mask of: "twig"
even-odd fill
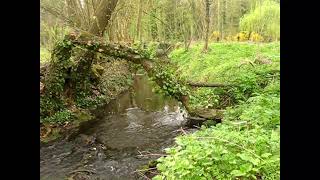
[[[75,170],[70,172],[69,174],[71,174],[79,172],[85,172],[95,174],[97,173],[94,171],[82,169],[83,170],[79,169],[81,170]]]
[[[181,132],[183,132],[184,135],[188,135],[187,134],[182,127],[180,128]]]

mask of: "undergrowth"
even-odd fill
[[[49,62],[51,58],[51,54],[49,50],[47,48],[41,47],[40,48],[40,62],[43,63]]]
[[[224,108],[245,101],[255,93],[261,92],[270,80],[279,78],[280,62],[280,52],[279,43],[258,44],[254,43],[248,43],[230,42],[228,43],[214,43],[209,45],[209,52],[206,54],[202,53],[203,46],[201,43],[197,44],[188,51],[186,51],[182,48],[174,51],[169,55],[175,64],[176,63],[178,68],[176,74],[191,81],[197,82],[218,83],[236,85],[231,88],[220,89],[222,88],[197,88],[192,96],[190,103],[191,106],[211,106],[215,108]],[[272,62],[271,64],[259,64],[258,61],[266,59]],[[217,95],[219,97],[212,98]]]
[[[279,51],[279,43],[260,44],[240,43],[219,43],[210,45],[210,51],[206,54],[201,53],[202,45],[198,44],[186,52],[182,49],[176,50],[170,55],[179,68],[178,74],[192,81],[225,83],[236,85],[231,88],[198,88],[191,92],[190,104],[195,107],[216,108],[227,108],[222,123],[210,127],[202,126],[200,130],[193,134],[183,135],[176,138],[176,145],[166,150],[168,156],[158,159],[157,169],[161,172],[152,179],[165,179],[169,180],[182,179],[188,180],[213,179],[265,179],[276,180],[280,179],[280,83],[279,70],[280,66]],[[258,58],[273,62],[264,64],[258,63]]]
[[[85,88],[77,88],[77,83],[74,92],[74,96],[68,96],[66,85],[68,79],[72,78],[74,79],[77,75],[73,73],[69,74],[67,73],[70,68],[72,73],[77,66],[77,62],[75,62],[73,56],[74,52],[71,50],[72,46],[69,42],[64,40],[64,41],[58,43],[55,49],[52,53],[52,59],[49,67],[54,69],[46,77],[46,91],[40,97],[40,123],[58,124],[62,125],[65,123],[71,122],[79,119],[78,115],[85,111],[81,110],[92,110],[105,103],[107,103],[113,98],[128,88],[132,82],[132,78],[129,72],[129,64],[124,60],[117,60],[110,57],[106,57],[95,59],[88,77],[84,80],[83,80]]]

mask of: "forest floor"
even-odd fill
[[[169,56],[178,67],[177,74],[189,80],[196,82],[233,84],[237,86],[226,88],[195,88],[190,99],[190,105],[194,107],[202,107],[216,109],[226,109],[222,123],[212,126],[204,125],[196,133],[178,136],[175,147],[167,149],[168,156],[159,158],[157,168],[160,174],[153,179],[176,179],[199,179],[199,173],[203,179],[231,179],[241,177],[245,179],[255,178],[260,179],[279,179],[280,173],[280,62],[280,42],[258,44],[243,42],[232,42],[228,43],[210,43],[208,53],[202,53],[203,43],[192,46],[187,52],[183,48],[175,50]]]

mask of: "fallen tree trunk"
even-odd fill
[[[202,85],[203,86],[208,84],[203,84],[189,83],[178,80],[174,75],[169,73],[165,73],[163,66],[155,61],[151,58],[142,50],[138,50],[124,45],[107,43],[97,36],[86,33],[75,32],[67,35],[63,42],[65,44],[60,44],[59,48],[56,49],[60,50],[53,54],[56,59],[57,63],[65,63],[69,61],[71,49],[77,46],[88,50],[92,52],[97,52],[108,56],[112,56],[116,58],[125,59],[136,64],[140,64],[144,69],[147,73],[149,77],[153,78],[153,79],[160,88],[166,91],[168,95],[169,95],[181,102],[188,112],[194,117],[200,117],[206,119],[215,119],[221,114],[214,112],[214,113],[209,110],[206,112],[198,112],[198,110],[194,110],[189,107],[189,92],[188,90],[192,84],[198,86]],[[45,87],[50,87],[50,84],[47,85],[46,83],[59,82],[64,82],[61,78],[63,77],[59,76],[60,79],[52,78],[48,79],[52,81],[45,81]],[[60,68],[55,66],[50,68],[51,71],[55,72],[59,69],[59,72],[66,71],[66,69]],[[61,90],[55,92],[55,97],[60,95],[56,92],[61,92]],[[66,56],[63,56],[63,53],[66,53]],[[219,87],[223,86],[220,83]],[[209,84],[210,85],[213,87],[213,84]]]
[[[123,45],[118,44],[106,43],[100,38],[90,34],[86,33],[87,34],[74,32],[67,36],[65,40],[69,42],[75,46],[79,46],[87,49],[91,51],[100,53],[108,56],[112,56],[118,58],[125,59],[136,64],[140,64],[148,74],[149,77],[153,77],[155,82],[161,87],[165,87],[169,85],[169,84],[173,84],[177,86],[182,87],[184,83],[176,80],[173,76],[167,77],[159,76],[163,69],[151,58],[142,51]],[[169,94],[180,101],[185,107],[188,112],[192,111],[191,110],[188,105],[189,98],[187,92],[175,91]],[[181,87],[176,89],[182,89]]]

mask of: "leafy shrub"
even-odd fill
[[[46,48],[42,47],[40,47],[40,61],[41,63],[48,62],[51,60],[51,55],[50,51]]]
[[[244,15],[240,20],[240,29],[246,31],[252,32],[256,32],[266,37],[270,37],[271,39],[275,40],[280,38],[280,5],[278,2],[270,1],[264,1],[261,5],[256,7],[256,9],[255,9],[249,13]]]
[[[224,120],[227,121],[236,121],[238,120],[247,122],[248,125],[262,127],[266,129],[274,129],[280,126],[280,85],[278,80],[265,87],[261,94],[257,94],[256,96],[251,97],[245,102],[238,105],[234,107],[229,108],[226,112]]]
[[[210,39],[210,40],[219,41],[220,36],[220,32],[219,31],[215,31],[211,34]]]
[[[203,107],[209,108],[216,107],[219,105],[219,97],[214,90],[210,89],[205,89],[201,88],[203,89],[198,89],[194,95],[192,93],[190,96],[190,104],[194,107],[192,108]]]
[[[250,40],[254,42],[263,42],[264,40],[263,36],[258,33],[254,32],[252,32],[250,36]]]
[[[57,112],[51,116],[41,119],[40,118],[40,122],[44,123],[48,123],[63,124],[64,122],[71,121],[73,117],[73,113],[70,110],[64,109],[62,110],[61,110]]]
[[[237,126],[223,125],[219,124],[214,128],[203,129],[193,134],[183,136],[179,136],[176,140],[177,146],[167,149],[168,156],[160,158],[157,167],[162,173],[153,179],[166,179],[170,180],[181,179],[189,180],[212,179],[256,179],[260,177],[264,179],[279,179],[280,156],[279,131],[268,131],[261,128],[257,128],[246,130],[237,130]]]
[[[247,31],[243,31],[243,32],[238,33],[234,36],[233,40],[236,41],[240,41],[240,42],[249,40],[249,33]]]
[[[279,67],[279,59],[277,55],[279,52],[279,47],[278,43],[264,44],[259,49],[256,44],[242,43],[220,43],[218,44],[212,44],[214,51],[206,54],[201,54],[201,48],[197,45],[191,48],[189,52],[177,50],[171,54],[172,59],[178,64],[179,68],[178,73],[187,79],[193,79],[193,81],[204,81],[235,84],[233,88],[203,88],[190,92],[191,96],[190,101],[191,105],[195,107],[201,106],[211,108],[223,107],[225,99],[230,98],[233,106],[227,108],[222,124],[218,124],[209,128],[202,127],[202,129],[192,134],[176,137],[176,146],[166,149],[168,156],[158,159],[157,169],[161,172],[152,179],[166,179],[170,180],[181,179],[189,180],[212,179],[261,179],[276,180],[280,179],[280,135],[279,131],[280,121],[280,78],[278,73]],[[256,59],[258,50],[265,57],[272,60],[272,64],[254,64],[254,59]],[[243,62],[243,58],[251,61],[253,65],[249,64],[239,67],[239,64]]]
[[[185,79],[191,80],[195,82],[200,82],[232,84],[237,85],[231,88],[200,88],[192,93],[191,94],[192,96],[190,102],[192,106],[210,106],[217,108],[228,106],[245,101],[255,93],[261,93],[266,86],[274,79],[280,77],[276,74],[272,74],[272,72],[280,69],[279,57],[280,49],[279,43],[258,44],[242,43],[233,42],[231,43],[215,43],[209,44],[210,48],[215,50],[209,52],[206,54],[201,53],[202,44],[196,44],[187,51],[182,48],[173,51],[170,56],[174,63],[176,63],[178,68],[176,72],[173,72]],[[254,62],[258,54],[259,51],[262,56],[271,60],[273,64],[254,64],[254,66],[248,63],[243,65],[243,62]],[[208,94],[215,98],[204,99]]]
[[[150,79],[154,81],[161,80],[162,86],[160,87],[155,87],[156,92],[162,93],[165,95],[174,97],[178,99],[180,99],[180,96],[183,95],[187,95],[189,94],[189,90],[183,85],[179,83],[176,82],[178,82],[178,78],[175,76],[174,75],[173,69],[169,68],[170,67],[164,68],[166,67],[161,67],[161,64],[157,64],[158,68],[154,68],[157,70],[154,72],[154,76],[150,78]],[[184,81],[180,78],[179,77],[180,82],[182,82]]]

